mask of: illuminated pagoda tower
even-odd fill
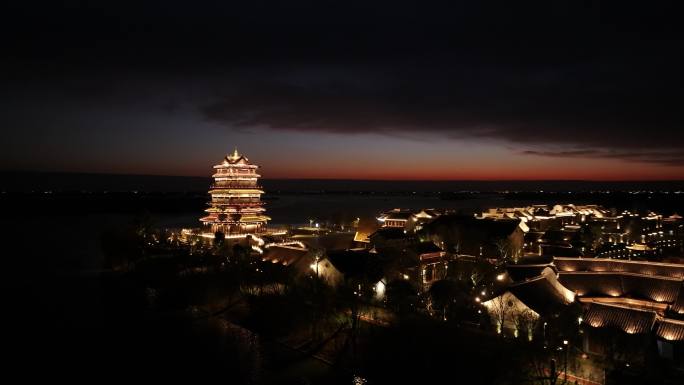
[[[257,182],[259,176],[257,172],[258,166],[251,164],[247,158],[235,149],[232,155],[227,155],[220,164],[214,166],[215,172],[213,176],[214,182],[209,191],[211,198],[209,206],[205,211],[209,214],[199,220],[207,227],[210,227],[212,232],[219,232],[234,236],[266,232],[267,221],[271,219],[263,214],[265,209],[260,199],[263,192]]]

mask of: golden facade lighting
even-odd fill
[[[256,173],[258,166],[251,164],[247,158],[236,150],[232,154],[226,156],[220,164],[214,166],[213,183],[209,191],[211,198],[209,206],[205,211],[209,214],[199,220],[206,226],[210,228],[212,233],[221,232],[229,236],[263,233],[267,230],[267,221],[271,219],[264,214],[263,202],[259,199],[264,192],[257,183],[260,175]]]

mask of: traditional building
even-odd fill
[[[419,242],[411,245],[405,248],[403,252],[414,267],[406,269],[408,276],[418,278],[416,287],[423,291],[428,291],[432,285],[438,280],[445,279],[447,275],[448,261],[446,257],[446,253],[438,247],[433,242]],[[418,277],[415,277],[415,273],[419,273]]]
[[[357,221],[356,232],[354,238],[354,242],[358,242],[366,245],[370,243],[370,236],[376,232],[380,227],[379,222],[374,218],[361,218]]]
[[[229,236],[262,233],[266,231],[267,221],[271,219],[263,214],[265,209],[260,199],[263,192],[257,182],[260,176],[257,172],[258,166],[251,164],[247,158],[235,149],[232,155],[227,155],[220,164],[214,166],[215,173],[213,174],[214,182],[209,191],[211,198],[209,206],[205,211],[209,214],[199,220],[214,233],[219,232]]]
[[[381,227],[395,228],[399,228],[403,229],[406,228],[407,224],[414,214],[409,210],[401,209],[397,208],[381,214],[377,219],[381,223]]]
[[[516,260],[521,254],[524,243],[524,234],[529,230],[523,221],[518,218],[504,219],[486,218],[482,219],[471,216],[453,215],[442,215],[424,226],[419,232],[420,239],[429,240],[447,251],[470,255],[496,259],[506,256]]]
[[[541,315],[553,313],[559,306],[550,309],[548,305],[566,305],[573,295],[585,311],[577,320],[582,328],[582,351],[624,362],[642,362],[646,359],[645,348],[655,341],[660,357],[684,361],[684,265],[678,264],[596,258],[575,258],[555,257],[551,263],[507,265],[508,274],[514,281],[507,290],[530,308]]]

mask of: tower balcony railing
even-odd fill
[[[226,183],[224,184],[214,184],[210,185],[210,189],[242,189],[240,188],[249,189],[260,189],[264,188],[260,185],[256,184],[252,184],[230,183]]]
[[[246,178],[260,178],[261,176],[262,175],[256,173],[242,172],[218,172],[211,175],[215,178],[218,177],[224,177],[229,178],[227,177]]]
[[[235,206],[260,206],[264,204],[265,203],[259,200],[245,201],[244,200],[240,201],[213,201],[213,200],[208,202],[209,205],[214,205]]]

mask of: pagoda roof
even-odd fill
[[[225,156],[223,160],[222,164],[215,166],[216,168],[229,165],[239,165],[252,166],[247,157],[239,153],[235,147],[234,152]]]
[[[222,193],[226,194],[242,194],[246,193],[257,194],[263,194],[264,191],[256,188],[250,187],[225,187],[227,188],[219,187],[215,187],[209,190],[209,194],[218,194]]]
[[[249,222],[265,222],[271,220],[271,218],[265,215],[262,215],[258,213],[247,213],[243,215],[240,215],[239,219],[232,219],[229,217],[221,221],[215,213],[210,213],[210,215],[200,218],[200,221],[205,222],[227,224],[241,224]]]

